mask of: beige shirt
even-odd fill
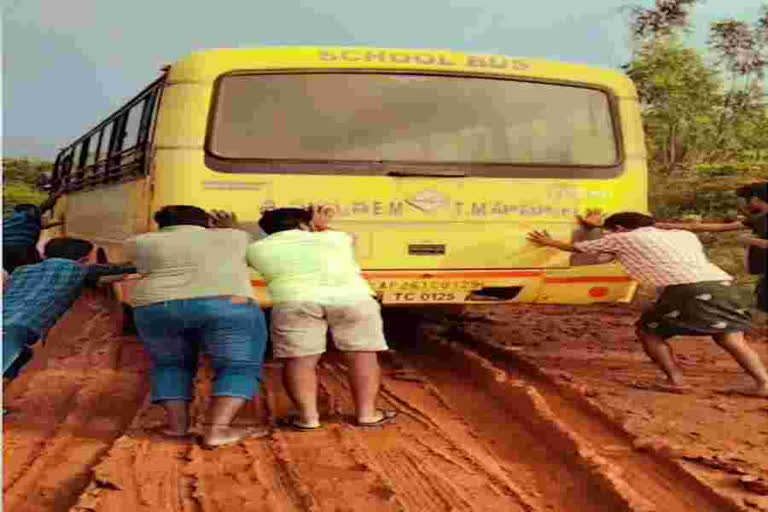
[[[134,289],[132,302],[135,307],[164,301],[199,298],[226,295],[254,297],[246,260],[246,250],[250,241],[246,232],[233,229],[207,229],[197,226],[181,225],[163,228],[157,232],[142,234],[126,242],[125,251],[127,258],[135,264],[138,272],[142,277]]]
[[[348,234],[336,231],[310,232],[296,229],[275,233],[250,245],[247,251],[248,263],[258,271],[267,281],[270,295],[275,303],[298,301],[314,302],[323,305],[338,305],[370,300],[373,293],[370,287],[361,274],[361,270],[355,259],[351,238]]]

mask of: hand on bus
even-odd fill
[[[545,230],[543,231],[533,231],[529,233],[527,237],[528,241],[540,246],[553,246],[552,242],[554,242],[554,240],[548,232]]]
[[[313,231],[327,231],[330,220],[336,215],[337,211],[334,206],[326,205],[314,205],[312,208],[312,216],[311,227]]]
[[[602,215],[603,213],[601,209],[588,209],[583,217],[579,215],[576,216],[577,221],[583,226],[589,229],[601,227],[603,224],[603,220]]]
[[[236,216],[234,212],[228,212],[221,210],[212,210],[209,214],[211,221],[211,227],[218,228],[237,228],[238,224]]]
[[[582,251],[578,249],[571,243],[563,242],[556,240],[546,231],[533,231],[528,234],[527,240],[534,244],[543,247],[552,247],[564,251],[580,253]]]

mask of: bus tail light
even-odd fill
[[[588,294],[589,292],[590,297],[597,298],[601,298],[607,296],[609,293],[609,289],[606,287],[597,286],[599,287],[594,287],[590,288]]]

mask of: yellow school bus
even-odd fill
[[[195,53],[163,69],[162,76],[125,105],[59,153],[49,187],[67,191],[53,216],[65,219],[64,234],[93,240],[111,261],[121,260],[121,245],[130,236],[156,229],[151,217],[162,205],[181,204],[234,211],[255,237],[262,236],[255,226],[262,212],[273,207],[336,204],[340,212],[332,227],[353,234],[357,256],[366,276],[384,304],[527,302],[571,304],[630,301],[637,286],[616,263],[572,265],[568,254],[528,243],[526,232],[545,229],[558,239],[570,239],[576,227],[575,216],[589,209],[647,211],[647,172],[642,128],[635,87],[625,75],[614,71],[549,61],[441,51],[361,48],[284,47],[212,50]],[[263,305],[270,305],[265,284],[254,270],[253,285]],[[130,298],[130,279],[118,285],[122,300]]]

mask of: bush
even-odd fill
[[[39,204],[45,200],[46,194],[39,191],[27,183],[21,182],[7,182],[3,184],[3,215],[9,213],[15,205],[26,203]]]
[[[739,176],[764,177],[768,178],[768,163],[740,163],[699,164],[694,167],[695,174],[705,178],[710,177],[733,176]]]

